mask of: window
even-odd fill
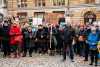
[[[45,0],[35,0],[35,6],[37,7],[41,7],[45,6]]]
[[[65,0],[53,0],[53,5],[56,6],[64,6],[65,4]]]
[[[95,3],[95,0],[86,0],[86,4],[90,4],[93,3],[91,4]]]
[[[22,20],[26,18],[27,16],[27,12],[18,12],[17,15],[19,18],[19,20]]]
[[[34,15],[35,18],[44,18],[45,12],[35,12]]]
[[[18,8],[23,8],[27,7],[27,0],[17,0],[18,4]]]
[[[6,3],[7,5],[7,0],[3,0],[5,5]]]

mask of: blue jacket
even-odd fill
[[[97,44],[99,40],[99,34],[97,33],[95,34],[91,33],[88,35],[88,39],[87,39],[89,46],[90,49],[97,49]]]

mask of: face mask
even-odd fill
[[[27,30],[30,32],[32,32],[32,30],[30,29]]]
[[[92,31],[93,34],[97,33],[95,32],[97,31]]]
[[[8,26],[8,24],[6,23],[4,23],[4,26]]]

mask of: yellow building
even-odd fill
[[[8,0],[8,14],[12,16],[26,17],[30,18],[31,17],[36,17],[45,19],[45,22],[54,23],[58,23],[59,19],[58,21],[59,17],[66,16],[66,14],[68,11],[69,10],[71,18],[71,21],[75,23],[80,22],[91,22],[96,20],[100,21],[100,0]]]

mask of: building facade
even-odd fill
[[[71,22],[75,23],[80,22],[91,22],[96,21],[94,20],[100,21],[100,0],[8,0],[8,5],[7,3],[8,10],[8,14],[12,16],[17,16],[21,18],[27,17],[28,18],[42,18],[46,21],[44,22],[53,23],[57,23],[59,22],[59,18],[65,16],[66,16],[67,12],[69,15],[70,13],[71,21]],[[69,9],[69,13],[68,12]]]

